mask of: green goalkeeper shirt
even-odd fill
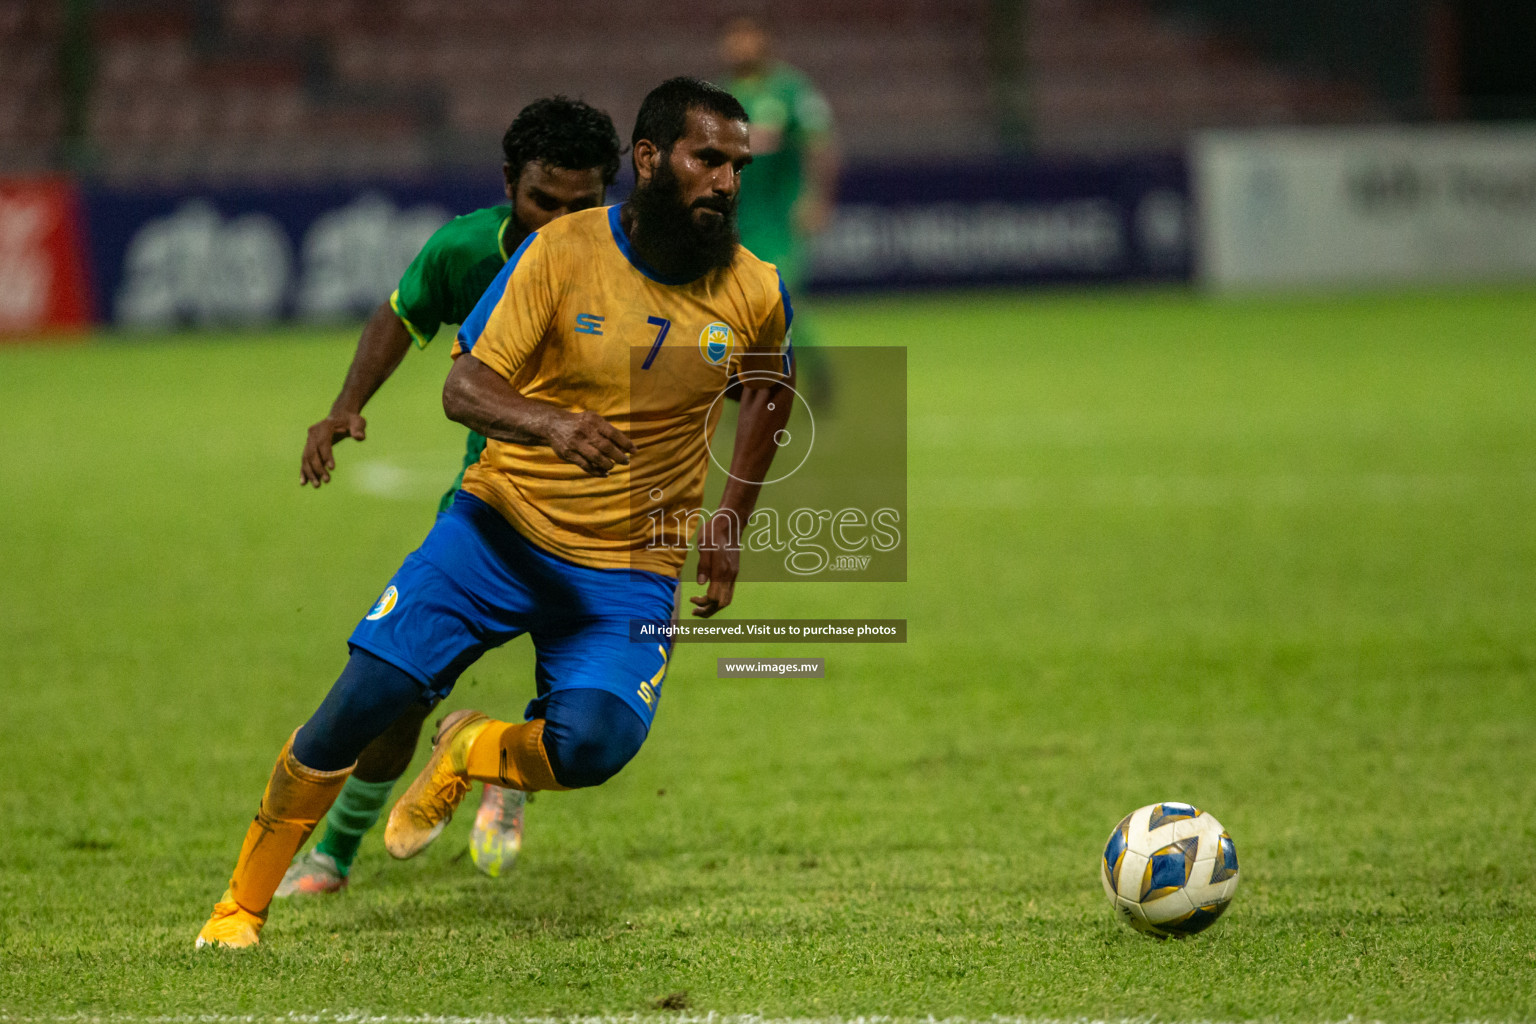
[[[389,304],[420,348],[426,348],[444,324],[461,325],[509,258],[507,231],[514,230],[510,204],[477,210],[454,219],[435,232],[406,269]],[[464,461],[457,479],[440,503],[440,511],[449,507],[462,481],[464,470],[478,461],[486,443],[484,436],[472,431],[468,435]]]
[[[830,109],[822,96],[802,73],[785,64],[775,64],[764,74],[732,81],[728,90],[742,103],[750,119],[753,162],[743,170],[738,219],[743,244],[761,259],[780,265],[788,282],[794,268],[781,266],[787,261],[797,262],[799,237],[792,220],[792,210],[801,193],[809,143],[832,132]]]

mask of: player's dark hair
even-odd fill
[[[581,101],[558,95],[537,100],[521,110],[504,135],[502,144],[506,161],[511,167],[514,180],[529,162],[536,162],[559,168],[578,170],[600,167],[605,186],[612,184],[619,168],[621,148],[615,127],[609,115]]]
[[[739,101],[727,91],[702,79],[684,76],[669,79],[655,88],[644,98],[637,116],[631,144],[646,139],[664,152],[669,151],[686,130],[687,115],[690,110],[701,109],[730,120],[749,121],[748,115]]]

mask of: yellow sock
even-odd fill
[[[529,792],[545,790],[566,790],[556,780],[542,741],[545,719],[536,719],[523,723],[510,723],[493,720],[478,733],[470,747],[465,772],[471,779]]]
[[[245,837],[229,887],[229,896],[245,911],[264,918],[272,897],[292,859],[336,798],[352,769],[323,772],[308,768],[293,758],[291,736],[280,753],[262,798],[258,812]]]

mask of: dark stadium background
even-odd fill
[[[1528,4],[1490,0],[1307,0],[1266,6],[1215,0],[840,0],[734,7],[673,0],[622,5],[576,0],[554,9],[527,2],[403,0],[5,0],[0,12],[0,164],[9,194],[32,187],[62,235],[12,234],[14,275],[36,249],[53,270],[52,302],[0,311],[5,333],[85,322],[161,327],[184,323],[250,323],[366,314],[433,220],[498,198],[498,140],[512,113],[534,97],[564,91],[610,111],[624,135],[648,86],[676,72],[722,76],[716,36],[732,11],[758,13],[776,31],[779,56],[805,71],[830,99],[845,160],[841,215],[823,241],[814,280],[819,289],[1190,280],[1201,268],[1188,143],[1203,129],[1512,122],[1536,116],[1535,23]],[[132,241],[150,224],[169,224],[171,253],[213,241],[268,269],[267,295],[226,294],[188,268],[146,268],[171,295],[149,311],[122,294]],[[368,250],[338,271],[304,255],[316,219],[341,210],[328,238],[335,248]],[[228,223],[251,211],[279,222],[275,243],[251,223],[237,241]],[[68,183],[62,193],[37,193],[37,175]]]

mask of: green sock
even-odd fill
[[[345,875],[356,855],[363,836],[379,819],[395,784],[394,780],[371,783],[350,776],[326,816],[327,828],[316,849],[332,857]]]

